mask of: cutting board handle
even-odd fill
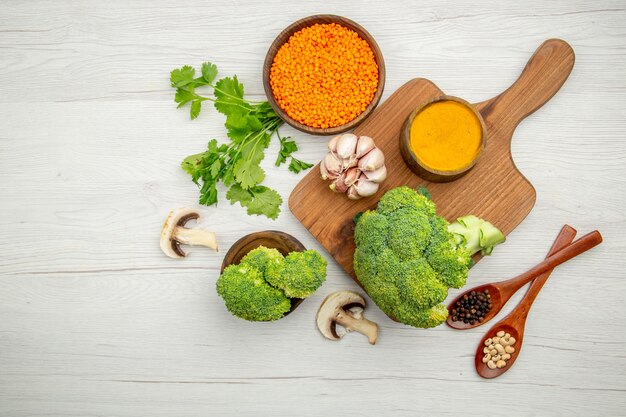
[[[514,129],[520,121],[538,109],[550,99],[557,92],[567,79],[574,65],[575,57],[574,51],[568,43],[560,39],[549,39],[542,43],[532,56],[519,77],[506,91],[491,99],[476,105],[487,124],[492,126],[497,125]]]

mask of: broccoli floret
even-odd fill
[[[469,253],[464,247],[457,247],[448,242],[444,242],[433,247],[429,247],[425,254],[426,258],[433,269],[439,274],[438,278],[444,284],[449,287],[456,288],[460,288],[465,285],[471,260]]]
[[[363,251],[371,253],[377,253],[387,246],[388,220],[386,216],[380,214],[375,211],[367,211],[358,219],[358,227],[355,228],[355,233],[354,237],[356,245]]]
[[[291,252],[284,260],[284,262],[268,264],[266,272],[266,279],[269,284],[284,291],[288,297],[297,298],[306,298],[315,292],[322,284],[325,281],[327,264],[324,258],[317,252],[313,250],[308,250],[301,252]]]
[[[421,211],[430,216],[435,215],[436,211],[436,206],[431,200],[419,194],[414,190],[405,186],[401,186],[388,191],[380,200],[377,208],[377,212],[384,215],[388,215],[401,208],[413,207]]]
[[[284,262],[284,257],[276,248],[269,248],[262,246],[260,246],[247,253],[240,261],[240,265],[248,265],[257,269],[265,276],[268,265],[278,265]]]
[[[224,300],[227,309],[235,316],[251,321],[271,321],[280,319],[291,309],[291,302],[282,291],[271,286],[264,280],[260,270],[245,264],[228,266],[216,282],[217,292]]]
[[[403,214],[401,215],[394,215],[388,229],[388,246],[403,260],[408,260],[420,257],[424,249],[429,243],[431,232],[431,227],[428,216],[420,211],[410,211],[405,214],[406,210],[402,209],[397,211],[393,214]]]
[[[430,328],[435,327],[445,322],[448,316],[448,311],[445,305],[439,304],[427,310],[407,310],[401,307],[399,316],[397,318],[402,322],[420,328]]]
[[[429,198],[408,187],[399,187],[389,191],[380,199],[377,209],[365,212],[355,223],[355,242],[354,269],[358,279],[375,303],[387,314],[403,323],[417,327],[434,327],[446,320],[448,312],[443,303],[450,287],[459,288],[465,284],[471,262],[470,254],[465,246],[465,239],[449,230],[449,223],[443,218],[436,215],[436,206]]]
[[[428,309],[444,301],[448,292],[448,287],[439,280],[437,274],[424,258],[419,258],[402,264],[403,268],[402,279],[395,281],[403,298],[407,304],[413,304],[418,310]]]

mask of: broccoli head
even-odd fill
[[[358,219],[355,229],[355,242],[354,269],[359,280],[375,303],[387,314],[403,323],[417,327],[427,328],[437,326],[446,320],[448,312],[443,304],[449,288],[464,286],[471,260],[468,251],[458,243],[453,233],[448,230],[446,220],[436,215],[436,206],[431,200],[408,187],[398,187],[387,192],[380,200],[376,210],[366,212]]]
[[[241,259],[240,264],[245,264],[257,269],[265,276],[268,266],[273,265],[281,264],[285,261],[283,256],[276,248],[268,248],[264,246],[259,246],[259,247],[250,251]]]
[[[277,288],[282,289],[288,297],[297,298],[306,298],[315,292],[322,284],[325,280],[327,263],[319,253],[313,250],[309,250],[301,252],[292,252],[284,258],[283,262],[268,263],[265,277],[268,283]]]
[[[251,321],[273,321],[281,318],[291,309],[291,303],[289,299],[282,291],[271,286],[264,280],[262,272],[258,269],[245,264],[231,265],[227,267],[217,281],[216,285],[218,294],[223,298],[227,309],[235,316]]]

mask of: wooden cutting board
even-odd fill
[[[414,187],[425,185],[431,193],[439,214],[451,221],[462,215],[473,214],[490,221],[508,235],[527,215],[535,204],[536,194],[534,188],[515,166],[512,158],[510,146],[513,133],[520,121],[543,105],[560,89],[572,70],[575,58],[572,48],[563,40],[551,39],[543,43],[532,56],[519,78],[510,88],[494,98],[472,105],[481,113],[487,127],[486,147],[477,164],[466,176],[449,183],[431,183],[416,176],[406,165],[399,151],[399,136],[402,124],[412,111],[421,103],[444,94],[438,87],[429,80],[418,78],[407,82],[388,98],[368,119],[355,129],[354,134],[371,136],[385,154],[388,176],[375,196],[355,201],[333,192],[328,188],[329,182],[321,181],[319,164],[296,186],[289,199],[289,207],[296,217],[354,279],[353,258],[355,247],[353,239],[354,226],[352,220],[355,214],[375,207],[378,200],[387,190],[403,185]]]

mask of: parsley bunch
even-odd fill
[[[290,158],[289,170],[298,173],[313,166],[295,158],[291,155],[298,149],[296,143],[288,137],[281,137],[277,129],[284,123],[267,102],[252,102],[244,99],[244,89],[235,76],[222,78],[214,84],[218,71],[216,65],[206,61],[201,68],[201,76],[196,77],[194,67],[186,66],[172,71],[170,76],[171,86],[176,89],[175,99],[179,108],[189,103],[191,120],[197,118],[201,110],[203,101],[211,101],[219,112],[226,116],[225,126],[231,143],[219,145],[215,138],[210,141],[205,152],[187,157],[181,164],[183,169],[191,175],[192,179],[200,188],[200,204],[208,205],[217,204],[217,183],[221,182],[229,189],[225,197],[233,204],[238,201],[242,207],[246,207],[248,214],[264,215],[275,220],[280,212],[282,198],[276,191],[259,184],[265,179],[265,171],[259,166],[272,137],[275,133],[280,142],[280,149],[275,165],[279,166]],[[213,88],[214,97],[201,96],[196,92],[196,88],[205,86]]]

